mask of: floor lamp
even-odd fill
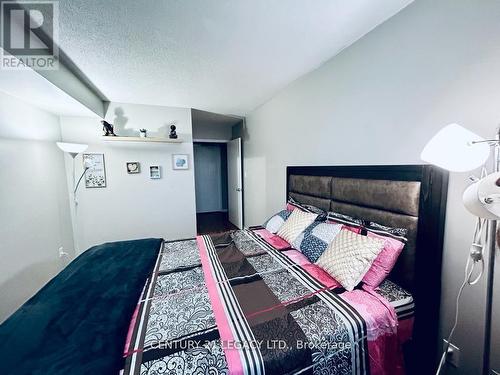
[[[60,142],[56,142],[57,146],[64,152],[69,154],[72,158],[72,184],[73,188],[72,193],[75,206],[77,205],[76,192],[81,181],[88,167],[89,166],[85,165],[84,170],[78,180],[76,180],[75,171],[75,160],[76,156],[84,151],[89,147],[85,144],[70,143]]]
[[[436,374],[439,375],[450,352],[450,345],[453,335],[458,324],[459,304],[462,293],[466,286],[476,284],[482,276],[484,269],[484,257],[488,256],[487,291],[487,303],[486,307],[483,375],[489,374],[493,292],[493,284],[496,241],[496,220],[500,219],[500,189],[499,154],[500,134],[498,130],[495,138],[486,140],[457,124],[450,124],[438,132],[427,144],[421,154],[421,159],[437,166],[453,172],[466,172],[483,166],[480,178],[471,177],[472,183],[465,191],[463,195],[463,203],[467,210],[477,217],[475,229],[468,259],[466,264],[464,279],[457,296],[455,310],[455,319],[454,324],[446,340],[446,346],[442,354]],[[489,174],[485,164],[491,154],[493,148],[493,165]],[[472,277],[476,265],[481,265],[481,269],[477,277]]]
[[[74,209],[74,229],[75,243],[76,247],[75,251],[79,251],[78,247],[77,234],[77,209],[78,203],[76,195],[79,185],[89,166],[84,163],[84,169],[77,181],[76,176],[75,160],[77,155],[83,152],[88,148],[88,144],[83,144],[60,142],[56,142],[57,146],[64,152],[69,154],[72,158],[72,193]]]

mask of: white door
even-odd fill
[[[237,138],[227,143],[227,154],[228,176],[228,211],[229,221],[237,227],[241,229],[243,228],[243,203],[242,180],[242,161],[241,138]]]

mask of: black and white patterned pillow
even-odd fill
[[[367,231],[384,236],[390,237],[406,242],[407,240],[407,229],[401,228],[391,227],[385,226],[375,222],[357,218],[335,212],[330,211],[327,216],[327,220],[347,225],[361,228],[362,234],[366,234],[366,230]]]
[[[328,247],[333,240],[340,231],[343,225],[341,224],[318,222],[314,222],[302,232],[292,244],[293,247],[301,252],[313,263],[317,261],[318,259]]]
[[[355,218],[348,215],[341,214],[336,212],[331,211],[327,213],[327,220],[329,220],[334,221],[334,222],[357,227],[361,227],[365,226],[365,221],[361,219]]]
[[[327,214],[327,212],[315,206],[311,205],[305,204],[298,202],[291,197],[290,197],[288,201],[288,205],[299,209],[306,212],[312,213],[318,215],[316,219],[316,221],[322,221],[326,220]]]
[[[392,237],[401,241],[406,242],[407,240],[407,236],[408,230],[404,228],[395,228],[382,225],[375,222],[366,222],[366,229],[371,232],[384,236]]]
[[[290,215],[292,211],[284,210],[282,210],[268,219],[263,225],[263,227],[273,234],[276,234],[283,225]]]

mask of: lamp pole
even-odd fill
[[[493,295],[495,263],[497,238],[497,220],[489,220],[488,225],[489,250],[488,259],[488,268],[486,286],[486,300],[485,321],[484,344],[483,369],[483,375],[490,375],[490,370],[491,342],[492,332],[491,334],[492,324]],[[494,158],[493,163],[493,173],[500,171],[500,152],[499,148],[500,136],[500,127],[497,128],[496,141],[493,151]]]

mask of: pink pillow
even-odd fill
[[[282,252],[295,263],[299,265],[303,265],[310,264],[310,262],[305,255],[303,255],[300,251],[293,249]]]
[[[330,275],[320,267],[315,264],[311,263],[302,253],[297,250],[290,250],[284,251],[284,254],[288,256],[295,263],[301,266],[307,273],[327,287],[329,289],[341,287],[342,285],[338,282]]]
[[[315,264],[306,264],[302,266],[307,272],[326,287],[330,289],[335,288],[341,287],[342,285],[330,275],[320,267]]]
[[[387,277],[393,268],[405,244],[405,243],[389,237],[382,236],[368,231],[367,235],[368,237],[377,238],[385,240],[384,247],[383,249],[375,259],[370,268],[361,281],[368,286],[374,288],[378,287],[383,280]]]
[[[342,229],[344,229],[348,230],[357,234],[360,234],[362,230],[362,228],[358,227],[351,226],[345,225],[343,225]],[[334,221],[333,223],[335,223]]]
[[[277,250],[281,250],[290,249],[291,247],[289,243],[280,237],[268,231],[268,230],[264,228],[262,229],[258,229],[253,232],[259,235],[269,244]]]

